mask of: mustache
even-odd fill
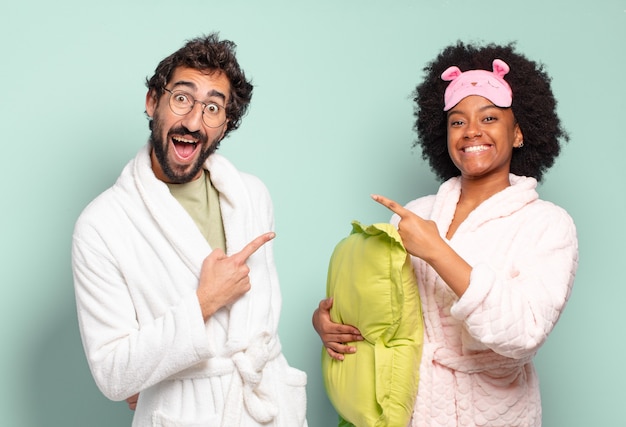
[[[179,126],[171,129],[168,133],[168,138],[174,134],[184,136],[189,136],[194,139],[198,141],[199,143],[204,144],[209,140],[206,134],[200,131],[196,131],[192,132],[183,126]]]

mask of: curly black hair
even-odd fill
[[[157,99],[161,97],[165,88],[173,74],[175,69],[179,67],[187,67],[207,72],[220,71],[226,75],[231,85],[230,101],[226,107],[226,113],[229,120],[224,136],[239,127],[242,118],[245,114],[251,101],[253,86],[247,79],[236,58],[236,44],[228,40],[220,40],[218,32],[188,40],[184,46],[160,62],[157,67],[153,76],[146,80],[146,87],[156,95]]]
[[[512,110],[524,137],[524,147],[513,151],[510,170],[513,174],[533,177],[540,181],[543,175],[553,164],[560,151],[561,143],[569,140],[569,136],[562,126],[556,111],[557,102],[550,87],[551,79],[545,71],[544,66],[529,59],[516,51],[514,42],[504,45],[488,44],[484,46],[459,42],[444,48],[436,58],[424,67],[425,77],[413,93],[415,123],[414,129],[417,133],[417,139],[413,145],[421,147],[423,158],[428,161],[432,170],[443,181],[461,174],[450,158],[447,147],[447,113],[443,111],[444,101],[444,92],[449,82],[441,80],[441,74],[449,67],[455,65],[463,71],[474,69],[492,70],[493,59],[501,59],[509,65],[510,71],[505,77],[513,92]]]

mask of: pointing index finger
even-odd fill
[[[235,256],[242,258],[243,263],[255,252],[262,246],[266,243],[271,240],[275,237],[275,232],[269,232],[261,235],[257,237],[246,245],[241,251],[234,255]]]
[[[398,215],[402,218],[406,216],[410,211],[409,211],[401,205],[394,201],[388,198],[381,195],[373,194],[371,196],[373,200],[386,207],[393,212]]]

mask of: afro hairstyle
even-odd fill
[[[501,59],[510,66],[510,71],[505,77],[513,92],[512,111],[524,137],[524,147],[513,151],[510,172],[517,175],[533,177],[540,181],[543,175],[553,164],[560,151],[562,142],[569,141],[569,136],[562,126],[556,111],[557,104],[551,89],[551,79],[545,71],[544,66],[529,59],[516,51],[514,42],[504,45],[489,44],[485,45],[467,44],[459,42],[444,48],[436,58],[424,67],[425,79],[418,85],[413,94],[415,105],[414,115],[416,120],[414,126],[417,136],[414,146],[420,146],[423,158],[428,161],[431,169],[443,181],[461,174],[450,158],[447,147],[447,113],[443,111],[445,90],[449,82],[441,80],[441,74],[449,67],[455,65],[463,71],[474,69],[492,70],[493,59]]]

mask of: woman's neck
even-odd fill
[[[510,182],[508,174],[496,180],[492,179],[488,180],[478,179],[470,179],[461,177],[461,194],[458,204],[473,205],[473,209],[492,196],[510,186]]]
[[[455,210],[455,214],[446,235],[450,240],[460,225],[469,215],[476,208],[483,202],[495,194],[510,186],[510,182],[507,174],[506,179],[492,180],[477,180],[461,177],[461,194]]]

